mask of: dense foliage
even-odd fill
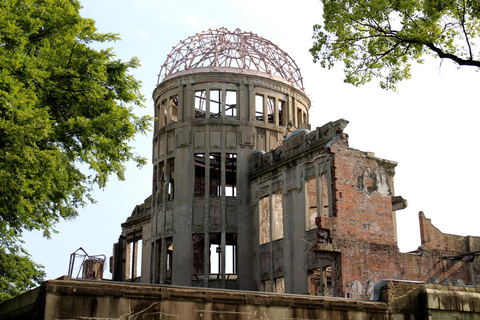
[[[318,60],[323,67],[331,68],[337,61],[343,61],[345,68],[346,82],[358,85],[371,81],[374,77],[382,79],[380,83],[381,87],[387,89],[395,89],[395,85],[400,81],[410,77],[411,62],[423,62],[422,56],[429,53],[444,59],[451,59],[460,66],[480,67],[480,50],[477,46],[480,35],[480,1],[474,0],[322,0],[324,7],[324,25],[314,25],[314,45],[310,50],[316,63]]]
[[[135,116],[133,107],[143,106],[143,98],[139,91],[140,83],[128,72],[139,65],[137,58],[124,62],[116,58],[111,49],[95,50],[91,45],[118,40],[118,35],[97,33],[93,20],[82,18],[79,13],[81,6],[77,0],[1,0],[0,5],[0,257],[0,292],[8,292],[0,300],[29,288],[41,278],[42,272],[31,260],[28,268],[24,267],[29,259],[20,246],[22,232],[26,230],[40,230],[48,237],[57,221],[76,217],[78,208],[93,200],[89,194],[93,186],[104,187],[110,174],[115,174],[122,180],[126,162],[132,160],[143,166],[145,159],[134,153],[129,143],[137,133],[145,133],[150,127],[150,116]]]

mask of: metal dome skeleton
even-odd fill
[[[274,77],[278,77],[304,91],[302,76],[298,67],[293,59],[276,45],[269,41],[251,32],[242,32],[237,28],[233,33],[222,27],[221,29],[204,31],[182,41],[173,48],[160,70],[157,85],[179,72],[187,72],[193,69],[206,68],[214,68],[218,69],[227,68],[231,70],[237,69],[257,71]]]

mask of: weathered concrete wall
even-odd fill
[[[480,319],[480,286],[472,287],[432,284],[391,280],[383,281],[376,286],[376,301],[265,293],[198,288],[175,287],[171,286],[131,284],[105,281],[67,280],[52,280],[44,283],[41,287],[22,296],[17,297],[0,305],[0,320],[17,320],[98,319],[153,320],[158,319],[221,320],[234,319],[238,320],[283,319],[311,320],[326,319],[372,320],[411,319]]]
[[[47,320],[60,319],[184,319],[304,319],[388,319],[386,303],[376,302],[304,296],[292,296],[276,294],[264,294],[251,292],[188,288],[153,285],[134,285],[122,283],[71,281],[48,281],[42,285],[42,289],[35,306],[29,315],[24,314],[12,319],[43,319]],[[0,319],[5,319],[9,315],[0,312]]]

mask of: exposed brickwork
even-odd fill
[[[333,287],[319,292],[331,292],[337,296],[368,299],[373,296],[375,284],[384,279],[412,280],[433,283],[480,284],[480,264],[474,253],[480,250],[480,238],[445,234],[440,232],[421,211],[419,215],[422,244],[417,251],[409,253],[400,253],[396,242],[395,217],[392,203],[396,203],[396,208],[404,208],[404,200],[393,193],[393,181],[395,162],[378,158],[374,154],[353,149],[348,147],[348,137],[343,131],[346,123],[342,120],[327,125],[312,132],[298,130],[283,142],[283,146],[265,154],[259,154],[254,158],[255,168],[252,178],[261,177],[259,181],[267,181],[274,171],[294,172],[294,168],[304,168],[305,172],[303,191],[307,200],[305,210],[307,229],[314,216],[317,228],[315,243],[308,254],[306,263],[309,274],[309,282],[310,286],[329,276]],[[402,295],[403,282],[397,282],[390,293],[395,296]],[[317,209],[319,197],[323,199],[332,212]],[[295,177],[296,184],[289,182],[287,173],[287,190],[301,185]],[[329,185],[325,179],[325,171],[331,175]],[[330,198],[324,186],[331,187]],[[315,163],[316,159],[322,159],[312,167],[311,163]]]

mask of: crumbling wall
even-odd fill
[[[395,211],[406,207],[406,201],[394,194],[393,178],[396,162],[378,158],[374,154],[349,148],[348,137],[343,131],[348,122],[339,119],[313,131],[298,130],[285,139],[282,146],[269,152],[254,154],[253,161],[252,185],[273,183],[272,176],[278,177],[280,172],[284,172],[284,190],[294,190],[289,201],[302,198],[297,195],[303,193],[306,200],[305,217],[297,213],[302,201],[288,204],[296,214],[288,224],[289,229],[303,221],[306,231],[302,238],[307,243],[313,242],[310,246],[306,244],[305,266],[302,271],[288,269],[285,275],[286,287],[289,288],[289,272],[306,272],[308,276],[308,290],[310,294],[317,294],[369,299],[373,296],[375,284],[384,279],[415,280],[435,283],[480,284],[480,259],[476,258],[480,253],[480,238],[445,234],[438,230],[423,213],[419,214],[422,237],[422,245],[417,252],[400,253],[397,245]],[[313,219],[316,225],[315,239],[310,241],[309,234]],[[295,243],[293,233],[286,232],[285,244]],[[323,198],[328,208],[317,208]],[[293,252],[286,256],[299,258]],[[323,187],[331,188],[327,193]]]

